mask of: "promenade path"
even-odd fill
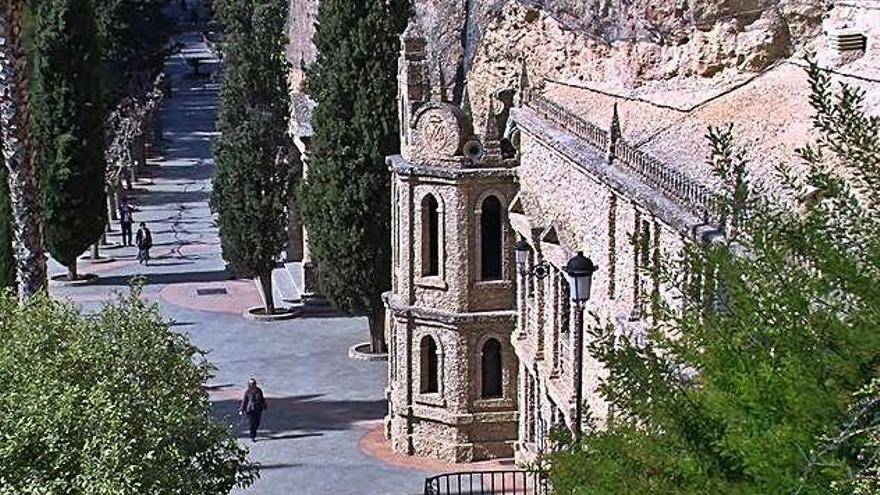
[[[262,477],[251,489],[233,492],[262,495],[390,494],[397,495],[421,493],[425,476],[454,467],[391,455],[381,438],[381,419],[387,410],[383,391],[386,380],[386,363],[357,361],[347,358],[347,349],[369,337],[365,318],[307,318],[274,323],[248,322],[239,315],[245,309],[259,304],[259,297],[252,280],[230,280],[221,258],[217,230],[208,206],[213,164],[209,145],[215,137],[218,83],[208,78],[193,78],[184,57],[210,59],[201,71],[219,72],[219,66],[198,33],[180,35],[184,50],[167,61],[166,71],[172,80],[173,94],[163,113],[166,147],[163,156],[150,162],[150,166],[129,196],[140,209],[134,220],[147,222],[154,234],[153,260],[147,268],[136,263],[134,247],[103,251],[116,261],[99,264],[81,263],[80,273],[92,272],[101,275],[95,283],[77,288],[52,284],[52,293],[91,311],[127,288],[133,275],[146,277],[142,296],[157,303],[179,332],[187,333],[217,367],[216,377],[209,386],[217,417],[230,425],[262,466]],[[255,377],[267,393],[269,406],[259,441],[252,445],[235,411],[248,377]],[[53,262],[50,267],[52,274],[64,273],[64,268]],[[119,242],[118,224],[109,241]]]

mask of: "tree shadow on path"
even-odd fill
[[[225,270],[215,270],[213,271],[201,271],[166,273],[145,273],[122,275],[108,276],[104,276],[89,285],[92,286],[129,286],[130,282],[133,277],[143,277],[145,286],[156,285],[167,285],[180,283],[209,282],[226,281],[234,279],[229,272]],[[149,266],[143,268],[148,271]]]
[[[320,400],[323,395],[310,394],[278,398],[267,398],[267,409],[263,414],[260,434],[270,440],[291,439],[321,436],[327,431],[337,431],[351,429],[356,423],[381,419],[387,411],[387,402],[383,400]],[[248,436],[246,417],[238,415],[239,400],[222,399],[212,402],[215,417],[222,422],[233,426],[239,439]]]

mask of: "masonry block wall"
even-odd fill
[[[546,443],[547,432],[555,425],[572,428],[575,404],[573,348],[575,322],[582,317],[587,329],[596,325],[613,325],[618,331],[637,336],[646,329],[650,314],[650,296],[655,291],[663,291],[658,274],[659,263],[679,254],[691,231],[700,221],[693,217],[682,223],[682,213],[659,194],[646,188],[636,178],[619,176],[630,183],[615,184],[602,174],[611,166],[605,156],[582,145],[571,146],[563,132],[537,117],[525,107],[512,112],[517,125],[520,159],[517,171],[519,191],[510,208],[509,215],[513,230],[531,246],[530,263],[545,261],[551,265],[550,275],[543,279],[519,275],[517,282],[517,329],[512,341],[520,362],[518,399],[520,408],[516,457],[521,464],[534,461],[540,452],[550,448]],[[577,314],[571,303],[563,268],[576,251],[583,251],[599,268],[594,275],[591,296],[582,315]],[[597,390],[606,371],[584,349],[583,396],[592,417],[602,423],[608,408]],[[650,195],[654,201],[646,201],[644,194]]]
[[[386,330],[389,351],[387,435],[394,451],[460,462],[512,456],[517,433],[517,405],[518,363],[509,338],[515,323],[513,237],[507,218],[507,209],[515,194],[513,161],[504,159],[499,151],[497,123],[491,122],[478,139],[470,115],[458,105],[451,103],[439,74],[431,74],[426,40],[413,27],[403,34],[399,76],[402,154],[388,159],[392,180],[392,291],[384,295],[388,311]],[[465,144],[474,148],[479,152],[465,154]]]

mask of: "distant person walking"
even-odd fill
[[[121,200],[118,210],[121,229],[121,234],[123,246],[132,246],[132,235],[133,213],[136,209],[126,200]]]
[[[258,387],[255,379],[251,378],[248,382],[248,388],[245,392],[239,410],[239,415],[246,414],[249,421],[249,430],[251,441],[256,442],[257,432],[260,426],[262,414],[267,408],[266,401],[262,390]]]
[[[140,227],[136,235],[136,242],[138,249],[138,253],[137,258],[139,263],[148,265],[149,259],[149,251],[152,246],[152,237],[149,229],[144,222],[140,222]]]

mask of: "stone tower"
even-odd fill
[[[392,291],[385,295],[387,309],[386,336],[389,347],[388,412],[385,431],[395,451],[412,455],[430,456],[456,462],[511,456],[517,433],[517,384],[518,362],[509,339],[515,325],[515,295],[514,238],[508,226],[507,209],[515,193],[514,159],[501,156],[499,124],[494,113],[477,126],[472,121],[466,94],[458,105],[451,102],[441,66],[430,59],[426,40],[413,21],[403,35],[398,68],[402,155],[387,158],[392,175]]]

